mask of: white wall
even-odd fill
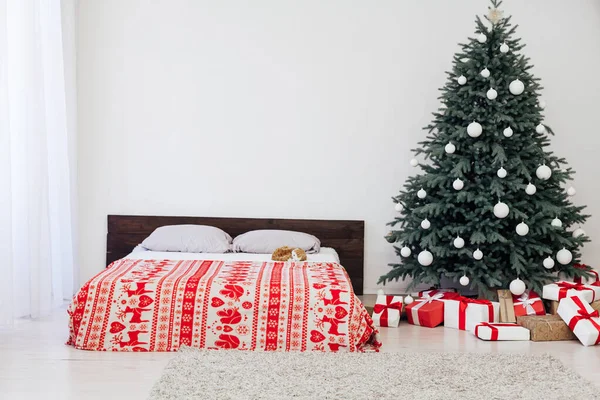
[[[411,150],[424,135],[420,128],[430,121],[430,113],[438,106],[437,95],[458,44],[474,31],[474,15],[486,13],[488,1],[368,1],[328,0],[281,1],[89,0],[81,2],[79,13],[78,66],[80,244],[81,280],[86,279],[103,269],[107,213],[347,219],[366,220],[366,292],[375,292],[377,278],[388,270],[387,263],[396,260],[391,246],[383,238],[394,213],[390,199],[414,170],[408,165]],[[588,203],[590,213],[600,214],[600,191],[596,174],[600,141],[597,117],[600,104],[600,4],[596,1],[529,0],[505,2],[505,8],[520,26],[518,33],[528,45],[525,51],[535,63],[534,73],[543,80],[548,122],[557,133],[554,144],[578,172],[576,203]],[[584,254],[586,263],[598,264],[600,251],[589,244]],[[600,225],[596,217],[584,227],[591,236],[600,239]],[[406,287],[400,282],[392,288]]]

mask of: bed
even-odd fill
[[[363,351],[378,348],[377,331],[368,313],[356,295],[362,293],[364,245],[364,221],[358,221],[134,216],[109,215],[108,220],[107,249],[107,268],[85,283],[75,296],[69,307],[69,344],[78,349],[101,351],[175,351],[183,345],[201,348],[280,351]],[[319,238],[323,248],[318,254],[309,254],[306,262],[272,262],[268,254],[229,253],[219,254],[193,253],[169,253],[146,251],[137,246],[155,229],[163,225],[191,224],[215,226],[235,236],[248,231],[260,229],[294,230],[309,233]]]

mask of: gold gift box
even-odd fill
[[[565,322],[557,315],[545,315],[543,316],[531,315],[525,316],[517,316],[517,322],[518,324],[530,330],[530,337],[532,341],[549,341],[572,340],[576,340],[576,337]]]

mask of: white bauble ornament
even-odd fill
[[[483,258],[483,254],[481,250],[478,247],[473,253],[473,258],[476,260],[481,260]]]
[[[569,187],[567,190],[567,195],[570,196],[574,196],[576,193],[576,189],[573,187]]]
[[[516,231],[518,235],[523,236],[527,235],[529,233],[529,229],[528,225],[523,222],[520,222],[516,227]]]
[[[555,263],[552,257],[549,256],[543,260],[543,264],[544,268],[548,269],[552,269],[554,267]]]
[[[477,37],[477,41],[480,43],[485,43],[487,39],[487,37],[484,33],[480,33]]]
[[[494,207],[493,211],[494,215],[498,218],[503,218],[507,217],[509,213],[509,209],[508,205],[504,203],[499,201]]]
[[[459,283],[463,286],[465,286],[469,285],[470,281],[468,277],[465,275],[464,275],[459,279]]]
[[[508,127],[503,130],[503,135],[508,138],[512,136],[513,134],[513,132],[512,128]]]
[[[417,165],[419,164],[417,159],[414,158],[410,160],[410,165],[413,167],[419,166]]]
[[[431,225],[430,221],[428,219],[424,219],[421,223],[422,224],[420,224],[423,229],[429,229]]]
[[[403,205],[400,203],[395,203],[394,207],[397,212],[399,212],[403,211]]]
[[[558,228],[562,227],[562,222],[559,218],[555,217],[551,222],[551,225],[554,227],[558,227]]]
[[[467,80],[468,79],[464,76],[462,75],[457,78],[457,81],[459,85],[462,85],[466,84]]]
[[[445,148],[444,148],[446,153],[451,154],[453,154],[455,152],[456,148],[454,144],[450,142],[451,143],[446,144]]]
[[[467,131],[468,135],[474,138],[479,137],[482,133],[482,127],[478,122],[472,121],[467,127]]]
[[[539,179],[543,180],[547,180],[551,177],[552,173],[552,171],[549,166],[544,165],[540,165],[536,170],[536,175]]]
[[[544,101],[540,101],[539,103],[539,107],[543,109],[546,107],[546,102]]]
[[[377,291],[377,295],[385,295],[385,293],[383,289],[378,289]]]
[[[528,195],[532,195],[536,193],[537,189],[533,184],[530,183],[526,186],[525,191]]]
[[[430,266],[433,261],[433,254],[426,250],[422,250],[418,255],[418,262],[423,266]]]
[[[453,181],[453,188],[458,191],[459,190],[463,189],[464,185],[463,181],[462,180],[457,178],[457,179]]]
[[[459,249],[464,247],[465,243],[464,239],[462,239],[459,235],[458,237],[454,239],[453,243],[454,247],[458,248]]]
[[[585,236],[586,234],[584,230],[580,228],[574,230],[572,234],[573,237],[576,238],[581,236]]]
[[[401,256],[405,257],[409,257],[411,254],[412,253],[410,248],[406,246],[405,246],[401,248],[400,252]]]
[[[546,127],[542,124],[541,123],[537,125],[535,129],[538,134],[542,134],[546,132]]]
[[[572,260],[572,253],[568,250],[564,248],[560,250],[556,253],[556,258],[559,263],[563,265],[569,264]]]
[[[502,166],[501,168],[497,170],[497,176],[500,178],[505,178],[507,176],[507,172]]]
[[[487,91],[486,96],[487,98],[491,100],[492,100],[496,99],[498,94],[496,90],[492,88],[491,88]]]
[[[510,292],[514,295],[518,296],[522,295],[525,291],[526,290],[526,286],[524,282],[518,278],[510,282],[509,286]]]
[[[486,68],[484,68],[484,69],[480,71],[480,75],[485,78],[488,78],[490,75],[490,71]]]
[[[509,87],[509,91],[514,95],[519,95],[523,93],[524,89],[524,83],[517,79],[510,82]]]
[[[503,53],[507,53],[509,50],[509,46],[505,43],[503,43],[500,47],[500,52]]]
[[[412,304],[414,301],[413,297],[409,295],[408,295],[404,297],[404,303],[407,305]]]
[[[427,196],[425,195],[427,195],[425,190],[424,189],[420,189],[417,193],[418,198],[423,199]]]

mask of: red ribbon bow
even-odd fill
[[[592,286],[596,286],[600,287],[600,276],[597,271],[595,271],[585,264],[575,264],[574,267],[576,268],[583,269],[587,270],[596,276],[596,281],[592,283],[589,284]],[[582,277],[575,277],[573,282],[581,284],[582,282]]]
[[[384,327],[388,326],[388,318],[389,320],[388,309],[392,309],[400,311],[402,310],[402,302],[400,301],[393,302],[394,296],[385,296],[385,304],[378,303],[374,305],[373,312],[379,315],[381,312],[380,321],[380,326]]]
[[[496,323],[492,324],[487,322],[483,322],[476,325],[475,330],[475,336],[479,337],[479,328],[482,327],[489,327],[491,330],[491,336],[490,340],[494,341],[498,340],[499,334],[499,329],[496,327],[520,327],[520,325],[513,324],[509,323]]]
[[[466,311],[470,303],[471,304],[475,304],[486,305],[488,308],[488,321],[493,323],[494,319],[494,313],[493,304],[489,300],[479,299],[473,299],[465,297],[461,297],[452,300],[456,300],[460,302],[459,307],[459,330],[466,330]]]
[[[560,288],[559,290],[558,299],[559,301],[564,298],[567,297],[567,291],[572,289],[575,290],[579,291],[588,290],[592,292],[592,301],[596,300],[595,299],[595,292],[593,289],[586,287],[583,284],[579,283],[559,282],[555,284]]]
[[[593,318],[599,318],[600,316],[599,311],[595,310],[592,312],[588,312],[585,307],[582,301],[579,297],[570,297],[579,308],[577,311],[578,314],[576,315],[570,320],[568,325],[571,331],[573,331],[578,322],[582,320],[586,320],[590,321],[593,326],[598,330],[598,337],[595,343],[596,345],[600,343],[600,324],[593,320]]]

